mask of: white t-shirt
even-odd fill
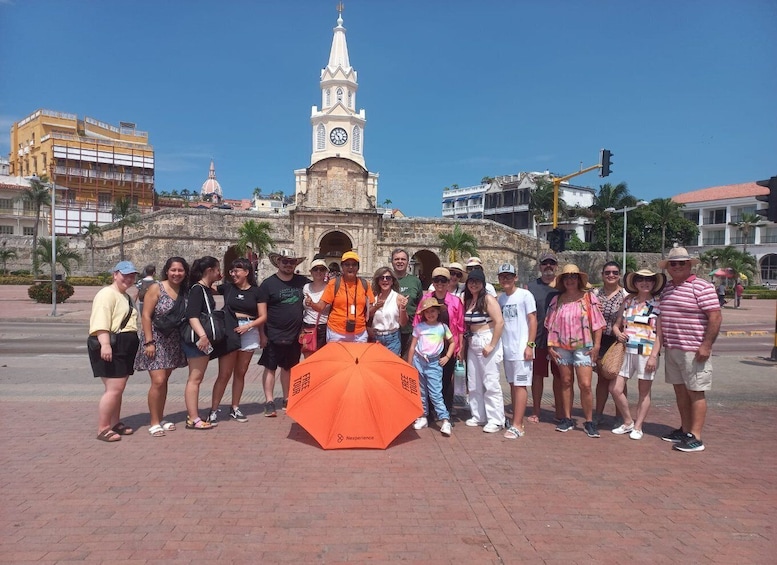
[[[510,295],[503,293],[497,298],[504,320],[504,327],[501,339],[505,360],[515,361],[524,360],[524,352],[529,340],[528,322],[527,318],[529,314],[536,312],[536,303],[534,297],[528,290],[518,288]]]
[[[319,313],[311,307],[304,307],[303,314],[303,323],[311,325],[316,324],[318,318],[318,324],[326,324],[328,319],[328,308],[320,314],[320,318],[318,317]],[[311,290],[311,283],[306,283],[303,288],[303,294],[309,295],[314,303],[319,301],[326,287],[326,283],[320,291],[316,292]]]
[[[399,309],[397,303],[397,293],[393,290],[391,290],[384,304],[381,308],[374,311],[372,322],[372,328],[377,331],[384,331],[397,330],[400,328],[399,319]]]

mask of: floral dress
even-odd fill
[[[148,358],[144,353],[144,348],[140,347],[135,358],[134,369],[139,370],[173,369],[187,366],[187,361],[182,349],[181,338],[178,330],[167,336],[158,332],[152,323],[152,339],[156,342],[156,352],[154,358]],[[176,301],[167,293],[163,284],[159,281],[160,293],[159,298],[155,307],[152,318],[163,315],[170,311]],[[151,340],[146,339],[141,326],[140,335],[140,344]]]

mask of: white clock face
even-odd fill
[[[333,129],[330,133],[330,140],[334,145],[338,146],[342,146],[347,142],[348,136],[346,131],[342,128],[337,127]]]

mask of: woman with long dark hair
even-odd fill
[[[169,313],[175,307],[180,294],[188,290],[189,265],[182,257],[169,257],[162,270],[162,280],[148,287],[145,294],[142,311],[140,340],[142,347],[138,350],[134,364],[135,370],[148,370],[151,382],[148,394],[148,402],[150,417],[149,434],[153,437],[163,437],[167,431],[173,431],[177,428],[174,423],[163,419],[168,389],[168,381],[174,369],[188,366],[183,352],[181,335],[177,329],[166,335],[158,330],[154,324],[154,320]]]
[[[468,276],[464,293],[464,321],[467,325],[468,340],[467,361],[468,388],[471,416],[465,423],[468,427],[482,426],[485,433],[495,433],[503,428],[505,420],[504,400],[500,382],[500,364],[503,358],[502,344],[500,340],[504,325],[501,309],[496,299],[486,292],[485,276],[482,270],[473,270]]]
[[[374,338],[376,342],[380,343],[397,355],[401,355],[401,343],[400,328],[408,323],[408,317],[406,309],[408,299],[399,293],[399,283],[390,267],[386,266],[377,269],[372,280],[372,287],[375,299],[370,308],[369,317],[370,326],[369,331]]]
[[[209,422],[199,417],[198,406],[199,390],[211,355],[214,351],[214,347],[211,343],[199,319],[200,314],[215,310],[215,302],[211,288],[213,284],[222,278],[219,261],[211,256],[206,256],[195,260],[191,268],[190,280],[195,281],[189,289],[186,315],[189,325],[195,334],[196,340],[194,344],[183,343],[184,352],[186,356],[189,369],[189,374],[185,389],[185,402],[187,410],[186,429],[205,430],[213,427]]]
[[[240,402],[244,388],[245,375],[254,352],[259,348],[258,314],[259,291],[254,271],[249,259],[239,258],[232,262],[230,269],[231,282],[225,282],[221,286],[221,291],[224,297],[224,304],[227,338],[226,348],[227,352],[218,358],[219,364],[218,375],[213,387],[211,409],[208,416],[208,422],[214,426],[217,421],[218,408],[230,378],[232,378],[232,396],[229,417],[237,422],[247,422],[247,418],[240,409]]]

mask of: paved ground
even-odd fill
[[[283,414],[269,420],[258,414],[262,400],[256,364],[249,371],[246,398],[247,424],[227,422],[208,432],[179,430],[157,439],[147,435],[146,374],[132,377],[123,408],[124,421],[141,429],[113,446],[94,440],[96,404],[102,387],[90,377],[84,352],[71,355],[44,355],[33,358],[3,354],[0,360],[0,408],[3,418],[0,536],[0,563],[326,563],[399,561],[453,563],[772,563],[777,540],[777,437],[764,431],[764,423],[776,420],[775,367],[752,358],[718,356],[703,453],[682,454],[658,438],[678,423],[670,388],[660,380],[655,383],[654,404],[642,442],[604,432],[601,439],[588,439],[579,429],[563,435],[553,430],[551,399],[546,395],[545,422],[528,426],[527,436],[512,442],[457,423],[452,438],[443,438],[435,429],[407,430],[386,450],[322,451],[307,433]],[[0,319],[49,321],[50,307],[38,307],[12,289],[0,287]],[[761,327],[774,319],[774,301],[763,301],[763,307],[724,313],[724,328]],[[82,323],[88,316],[90,290],[78,289],[73,302],[58,306],[64,320]],[[167,415],[180,424],[185,417],[182,395],[185,370],[172,375]],[[202,390],[201,405],[207,399],[214,379],[211,367]]]

